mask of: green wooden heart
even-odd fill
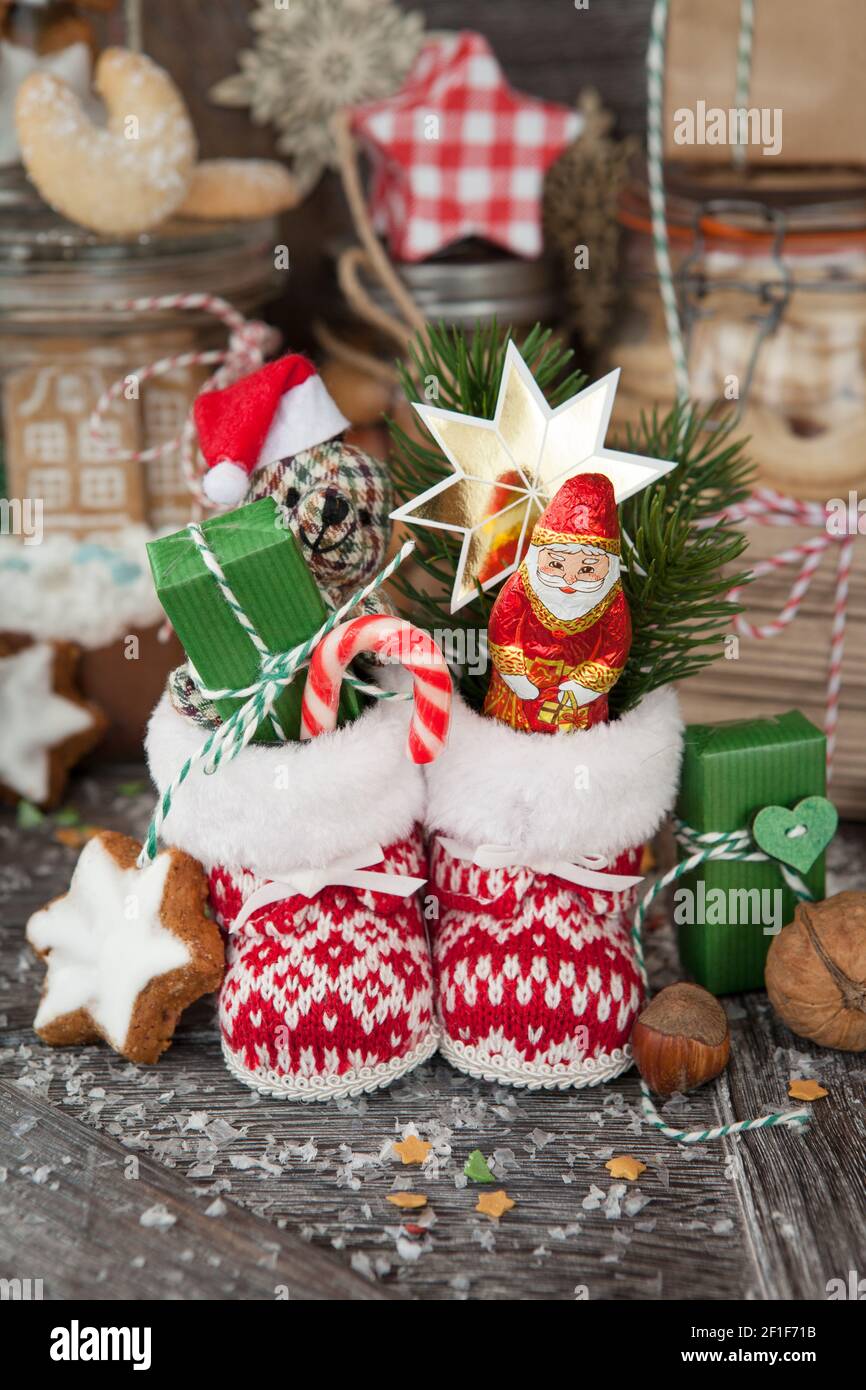
[[[811,796],[800,801],[792,810],[782,806],[766,806],[756,816],[753,823],[753,837],[758,846],[769,856],[787,864],[803,873],[808,871],[833,838],[838,824],[838,813],[832,802],[821,796]]]

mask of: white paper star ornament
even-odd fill
[[[552,409],[512,340],[508,342],[494,419],[486,420],[416,402],[414,407],[453,467],[455,472],[391,514],[395,520],[457,532],[464,536],[452,593],[451,612],[455,612],[475,598],[479,586],[485,591],[499,584],[517,568],[527,548],[535,521],[562,484],[581,473],[604,473],[612,480],[617,502],[622,502],[672,469],[676,463],[607,449],[604,445],[620,371],[616,370]]]
[[[208,881],[199,863],[179,850],[165,849],[145,868],[136,867],[140,846],[135,840],[113,832],[103,832],[88,842],[77,861],[69,891],[31,916],[26,929],[27,941],[47,963],[47,974],[33,1029],[50,1045],[91,1042],[101,1038],[130,1061],[155,1062],[168,1045],[180,1014],[194,999],[219,987],[223,971],[223,948],[217,926],[204,912]]]

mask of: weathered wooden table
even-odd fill
[[[864,1081],[866,1057],[824,1051],[796,1039],[776,1021],[761,993],[727,1000],[733,1035],[733,1062],[720,1082],[665,1109],[678,1126],[692,1128],[785,1106],[789,1077],[816,1077],[830,1090],[807,1130],[758,1133],[685,1150],[642,1129],[634,1073],[602,1088],[574,1093],[528,1093],[476,1083],[435,1061],[385,1092],[347,1103],[306,1106],[259,1098],[231,1079],[221,1061],[212,1001],[186,1014],[172,1047],[156,1068],[131,1066],[103,1046],[53,1051],[30,1031],[43,969],[24,942],[23,927],[32,909],[65,889],[78,851],[57,842],[54,822],[22,830],[12,813],[2,813],[0,840],[0,1278],[41,1279],[44,1298],[235,1299],[311,1298],[559,1299],[825,1298],[828,1280],[866,1272]],[[69,798],[84,822],[141,835],[151,807],[144,772],[127,767],[77,781]],[[492,1157],[497,1178],[518,1204],[498,1225],[473,1210],[479,1189],[463,1177],[464,1160],[475,1147]],[[865,827],[844,827],[831,850],[829,891],[866,886]],[[663,922],[649,939],[650,966],[656,986],[677,976],[672,936]],[[391,1143],[413,1128],[434,1146],[425,1169],[404,1168],[393,1158]],[[411,1187],[428,1194],[429,1204],[410,1232],[386,1194]],[[614,1183],[603,1163],[624,1152],[648,1164],[637,1184]]]

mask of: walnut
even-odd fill
[[[866,1051],[866,891],[846,891],[819,903],[799,903],[793,921],[772,941],[765,967],[766,988],[775,1011],[793,1033],[825,1046],[846,1051]]]

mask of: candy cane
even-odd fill
[[[388,616],[370,615],[349,620],[337,627],[318,644],[311,658],[301,709],[301,739],[307,739],[335,728],[342,681],[349,664],[360,652],[372,652],[382,657],[396,659],[414,678],[414,706],[408,736],[407,753],[414,763],[429,763],[437,758],[445,746],[450,722],[452,680],[440,649],[428,634],[406,621]]]

